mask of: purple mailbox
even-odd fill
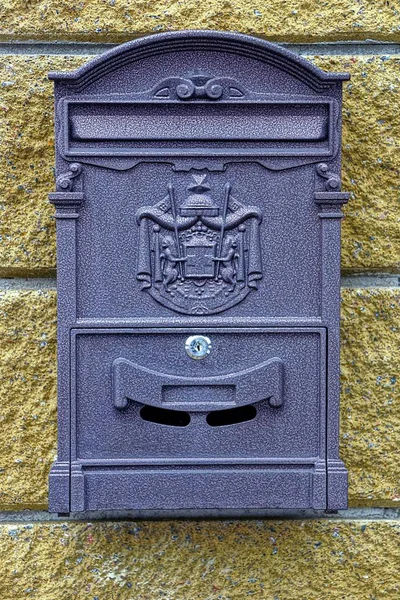
[[[146,509],[150,511],[204,509],[344,509],[347,504],[347,472],[338,455],[340,232],[341,207],[349,195],[340,191],[342,83],[349,75],[327,73],[279,46],[244,35],[209,31],[184,31],[146,36],[113,49],[71,73],[50,73],[55,83],[57,190],[49,196],[56,208],[58,257],[58,369],[59,453],[50,473],[50,510],[61,513],[89,510]]]

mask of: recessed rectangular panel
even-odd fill
[[[312,505],[312,494],[313,486],[311,469],[305,470],[268,470],[264,468],[241,470],[206,469],[202,472],[186,469],[171,471],[157,471],[146,469],[141,472],[114,469],[119,476],[119,485],[115,487],[115,476],[110,471],[86,470],[86,497],[90,502],[90,510],[131,509],[142,509],[145,505],[148,510],[181,510],[187,507],[188,497],[196,498],[196,509],[233,509],[242,507],[244,502],[248,508],[291,508],[295,496],[298,509],[304,509]]]
[[[176,311],[184,315],[225,315],[231,324],[238,318],[319,318],[321,313],[322,234],[318,208],[307,188],[315,181],[315,165],[302,166],[299,180],[299,169],[271,170],[251,163],[236,165],[229,164],[223,172],[178,172],[163,164],[140,165],[121,173],[87,164],[85,172],[89,183],[84,207],[77,224],[79,259],[77,267],[77,317],[87,319],[170,318]],[[179,227],[180,242],[178,248],[171,209],[170,188],[173,196]],[[173,260],[165,261],[165,254],[175,255],[179,251],[183,264],[178,267]],[[196,176],[205,188],[203,193],[196,193]],[[226,209],[226,227],[222,232],[221,225]],[[199,211],[203,219],[196,223],[196,215]],[[148,278],[150,286],[144,285],[142,278]],[[143,215],[140,227],[137,215]],[[195,202],[207,204],[196,208]],[[228,255],[225,266],[221,259]],[[114,196],[110,202],[110,188]]]
[[[136,465],[150,459],[174,464],[188,459],[195,464],[211,459],[231,462],[274,459],[289,462],[300,457],[314,462],[324,457],[325,421],[325,389],[321,382],[325,375],[325,329],[261,329],[257,331],[212,329],[206,332],[213,347],[204,360],[194,360],[186,354],[185,343],[193,331],[144,330],[108,330],[75,331],[72,340],[74,381],[74,411],[76,415],[76,458],[89,464],[93,461],[122,460]],[[189,418],[173,420],[173,415],[161,411],[166,408],[186,412]],[[118,374],[114,367],[118,365],[125,368]],[[220,411],[216,419],[211,418],[213,411]],[[237,414],[230,414],[236,407],[240,409]]]
[[[260,156],[271,151],[291,155],[306,153],[326,153],[331,151],[331,137],[332,103],[328,101],[291,102],[244,102],[211,104],[202,102],[188,104],[165,102],[152,103],[135,101],[95,102],[86,101],[77,103],[70,100],[64,103],[66,140],[66,153],[76,155],[107,155],[142,156],[149,155],[207,153],[211,151],[224,154],[229,147],[235,154],[250,155],[254,153]]]
[[[162,389],[162,402],[166,404],[173,404],[174,406],[195,404],[208,405],[214,404],[216,407],[221,406],[235,406],[235,397],[236,389],[234,385],[201,385],[165,385]]]
[[[87,103],[69,106],[70,139],[74,141],[103,140],[125,140],[132,141],[153,140],[187,140],[191,142],[197,140],[230,141],[234,140],[285,141],[322,141],[326,139],[329,113],[329,107],[325,104],[313,105],[289,104],[285,105],[273,104],[224,104],[220,105],[194,104],[189,105],[159,104],[116,104]]]

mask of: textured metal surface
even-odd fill
[[[347,74],[328,74],[278,46],[239,34],[191,31],[150,36],[115,48],[72,73],[55,74],[57,162],[56,191],[49,195],[57,209],[59,349],[59,453],[50,475],[50,510],[57,512],[90,510],[303,509],[345,509],[347,502],[347,472],[338,457],[340,228],[341,206],[349,197],[340,190],[341,86]],[[192,360],[186,341],[194,336],[209,338],[213,349],[201,360]]]

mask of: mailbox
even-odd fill
[[[245,35],[207,31],[182,31],[149,36],[118,46],[71,73],[50,73],[55,83],[56,139],[56,191],[49,196],[56,208],[58,259],[58,369],[59,449],[50,476],[50,510],[58,512],[129,509],[153,510],[344,509],[347,503],[347,472],[338,455],[340,233],[341,206],[349,197],[341,189],[341,89],[347,73],[327,73],[279,46]]]

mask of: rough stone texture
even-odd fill
[[[400,135],[400,92],[399,88],[400,58],[386,56],[340,57],[314,57],[315,62],[327,70],[349,70],[353,79],[344,85],[344,145],[343,159],[344,189],[351,191],[352,198],[345,210],[347,216],[343,224],[343,267],[347,269],[393,271],[400,267],[400,217],[399,192],[400,154],[398,150]],[[47,272],[55,267],[55,242],[53,212],[46,195],[54,188],[53,173],[54,148],[52,84],[45,77],[49,70],[73,70],[90,57],[34,56],[1,56],[0,61],[0,108],[4,117],[0,122],[0,189],[4,190],[0,202],[3,226],[0,248],[0,275],[39,275]]]
[[[126,41],[134,35],[178,29],[204,29],[237,30],[279,40],[302,41],[361,39],[400,40],[399,17],[400,10],[397,1],[375,0],[338,0],[334,1],[292,0],[285,2],[278,0],[205,0],[201,3],[194,0],[179,1],[175,0],[86,0],[78,2],[71,0],[37,0],[28,3],[24,0],[3,0],[0,12],[0,36],[4,39],[29,39],[115,41]]]
[[[56,320],[55,291],[14,291],[0,294],[0,362],[1,366],[0,405],[0,508],[44,507],[47,503],[47,478],[50,465],[56,453],[56,366],[55,362],[56,348],[55,326]]]
[[[399,335],[400,331],[400,290],[387,288],[379,289],[342,289],[342,343],[341,452],[350,472],[351,505],[400,505],[400,474],[399,455],[400,433],[400,393],[398,380],[400,357]]]
[[[343,380],[341,406],[341,452],[350,472],[350,505],[355,506],[400,506],[400,469],[398,457],[400,438],[400,408],[398,384],[396,380],[400,358],[399,339],[400,323],[400,289],[342,289],[343,303],[342,359]],[[0,421],[2,433],[0,437],[0,508],[16,510],[23,507],[44,508],[47,504],[47,474],[56,451],[56,432],[55,299],[55,292],[49,291],[6,292],[0,299],[0,314],[2,318],[0,329],[0,359],[2,370]]]
[[[248,597],[272,600],[397,600],[400,593],[398,570],[400,558],[400,523],[395,521],[274,521],[117,522],[16,524],[2,525],[0,529],[0,553],[2,565],[0,587],[2,599],[21,600],[27,598],[42,600],[152,600],[159,598],[174,600],[242,600]]]
[[[24,275],[35,269],[35,275],[46,274],[48,270],[55,267],[55,229],[53,217],[54,209],[48,202],[48,193],[54,189],[53,163],[54,158],[53,107],[52,85],[47,78],[47,72],[51,69],[60,67],[72,70],[85,61],[79,58],[57,57],[22,57],[0,56],[0,156],[0,211],[2,223],[2,232],[0,238],[0,274],[8,274],[11,270],[13,274]]]
[[[376,271],[397,271],[400,266],[400,127],[400,58],[384,56],[366,56],[362,57],[313,57],[316,64],[328,71],[345,70],[351,73],[351,80],[344,83],[343,130],[343,189],[351,193],[350,201],[345,210],[346,217],[343,222],[342,266],[346,269]]]

